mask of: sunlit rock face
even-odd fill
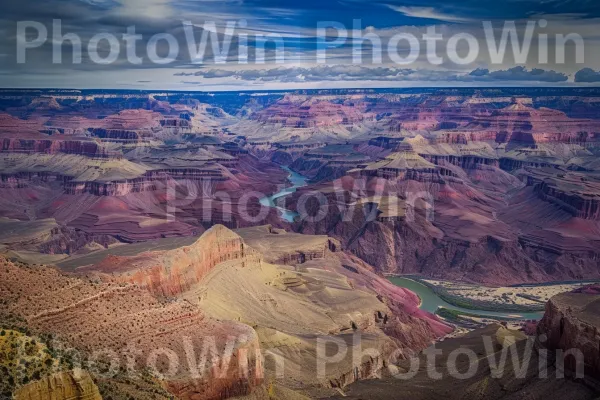
[[[16,391],[14,398],[18,400],[40,400],[45,399],[68,400],[103,400],[98,389],[89,373],[81,370],[75,370],[67,372],[59,372],[28,384]]]
[[[92,270],[116,276],[118,280],[147,288],[152,294],[160,296],[176,296],[188,291],[195,285],[218,264],[228,261],[236,260],[244,267],[245,263],[260,263],[261,256],[251,248],[245,245],[242,239],[235,233],[221,225],[217,225],[206,231],[193,245],[163,252],[144,253],[136,257],[123,257],[111,256],[94,266]]]

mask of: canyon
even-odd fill
[[[38,398],[43,391],[59,398],[242,400],[333,398],[459,398],[451,376],[433,384],[422,370],[402,387],[388,373],[406,369],[433,344],[445,351],[466,347],[481,352],[480,336],[491,336],[497,353],[505,349],[504,336],[514,336],[518,350],[526,348],[526,334],[538,336],[534,351],[576,348],[591,356],[584,366],[590,382],[491,379],[485,367],[459,387],[472,398],[515,398],[517,386],[537,395],[592,400],[599,371],[597,287],[551,297],[541,322],[528,321],[525,334],[494,324],[460,337],[451,321],[422,310],[418,295],[387,280],[393,274],[491,286],[600,280],[600,94],[598,89],[430,88],[251,92],[169,92],[0,90],[0,328],[22,333],[26,339],[71,350],[52,349],[53,358],[34,380],[11,385],[15,399]],[[110,377],[89,365],[76,369],[70,351],[88,363],[98,350],[118,355],[121,371]],[[327,350],[347,349],[317,374],[324,339]],[[303,177],[301,185],[289,178],[289,170]],[[99,358],[100,369],[110,367],[110,360]],[[204,364],[207,351],[216,353]],[[181,360],[174,370],[171,359]]]
[[[436,317],[418,309],[418,297],[376,276],[361,263],[336,250],[330,239],[281,232],[269,226],[240,230],[241,236],[221,225],[216,225],[207,231],[193,245],[164,251],[145,252],[125,257],[108,256],[97,264],[78,268],[70,276],[50,267],[18,265],[3,259],[1,269],[0,299],[5,306],[3,319],[16,321],[36,335],[50,334],[82,354],[92,354],[95,349],[101,348],[135,361],[132,367],[141,368],[155,348],[167,348],[173,356],[183,360],[188,353],[187,342],[200,354],[203,339],[214,338],[217,348],[224,348],[227,338],[235,338],[235,362],[226,380],[210,374],[202,374],[202,379],[195,378],[186,367],[172,372],[164,360],[156,367],[165,376],[158,385],[179,398],[220,399],[262,390],[265,378],[282,387],[303,392],[326,392],[377,373],[389,360],[407,357],[453,329]],[[359,374],[352,370],[353,363],[346,359],[333,363],[323,377],[315,377],[308,367],[317,363],[319,334],[352,342],[353,332],[365,332],[365,343],[380,350],[380,357],[362,361]],[[277,366],[259,362],[257,350],[276,354],[285,367],[282,377],[275,374]],[[266,256],[246,244],[246,240],[258,248],[279,247],[277,255]],[[127,383],[118,381],[105,383],[112,392]],[[236,375],[238,364],[250,368],[245,377]],[[301,246],[290,246],[290,240],[277,240],[289,234]],[[298,247],[304,250],[303,257],[295,258]],[[31,293],[33,287],[39,290],[23,298],[19,293]]]

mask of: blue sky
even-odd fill
[[[0,25],[0,87],[138,88],[142,89],[205,90],[269,89],[339,87],[471,86],[597,85],[600,81],[600,2],[585,0],[555,0],[533,1],[511,0],[477,1],[473,0],[453,1],[343,0],[339,1],[317,0],[290,1],[272,0],[49,0],[42,3],[37,0],[22,0],[4,5]],[[482,21],[490,21],[499,39],[505,21],[514,21],[518,34],[523,37],[528,20],[536,23],[546,21],[544,26],[536,25],[528,58],[520,61],[508,56],[500,63],[491,62]],[[326,65],[316,63],[319,40],[316,27],[322,21],[333,21],[346,29],[348,34],[374,35],[382,39],[382,61],[373,63],[373,49],[369,41],[358,49],[364,62],[354,62],[352,41],[328,48]],[[183,24],[190,23],[198,43],[209,22],[215,24],[220,40],[229,22],[235,26],[232,48],[225,64],[217,64],[209,44],[203,60],[190,58]],[[47,29],[49,37],[43,45],[27,50],[27,61],[23,65],[16,62],[18,32],[17,21],[37,21]],[[465,64],[458,64],[444,55],[449,38],[457,34],[469,34],[480,44],[477,56]],[[120,41],[114,62],[104,65],[96,64],[86,51],[92,36],[105,33],[113,35]],[[388,43],[397,34],[409,34],[420,40],[420,52],[412,63],[399,65],[389,56]],[[179,44],[178,52],[165,64],[151,63],[147,48],[148,40],[155,34],[170,34]],[[60,18],[63,33],[73,33],[81,39],[84,49],[81,63],[71,63],[73,49],[68,42],[58,47],[52,45],[52,22]],[[267,42],[265,64],[255,64],[257,42],[254,35],[272,35],[283,38],[283,64],[275,57],[274,42]],[[555,34],[578,34],[586,45],[579,60],[573,42],[566,43],[565,63],[556,63]],[[431,27],[444,37],[438,50],[444,61],[438,64],[431,64],[422,37]],[[132,26],[142,37],[135,48],[142,60],[138,63],[130,63],[122,36]],[[549,62],[540,62],[539,33],[548,35]],[[98,47],[100,55],[107,55],[114,46],[100,40]],[[164,40],[158,42],[157,53],[166,57],[170,49]],[[409,54],[408,42],[402,40],[396,49],[404,57]],[[469,50],[464,40],[456,46],[457,53],[464,57]],[[62,55],[62,64],[52,63],[57,47]],[[327,40],[335,40],[340,31],[329,29]],[[242,52],[249,53],[249,63],[239,63]],[[35,33],[31,27],[23,40],[33,40]],[[240,42],[240,35],[249,37],[247,43]],[[359,28],[353,30],[354,20],[359,20]]]

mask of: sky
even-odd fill
[[[598,86],[600,80],[600,2],[593,0],[466,0],[449,2],[440,0],[310,0],[294,1],[272,0],[45,0],[3,1],[0,25],[0,88],[77,88],[172,90],[262,90],[316,88],[370,88],[434,86]],[[434,51],[422,35],[434,33],[440,38]],[[507,53],[502,58],[496,53],[504,31]],[[123,35],[134,32],[138,39],[126,41]],[[516,36],[511,36],[512,25]]]

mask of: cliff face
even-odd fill
[[[489,115],[476,118],[465,127],[472,132],[470,140],[494,140],[499,143],[523,143],[530,144],[555,142],[566,143],[584,143],[597,140],[597,136],[600,131],[600,126],[597,121],[571,118],[560,111],[546,108],[533,108],[530,103],[524,99],[516,99],[512,104],[502,109],[493,111]]]
[[[58,153],[75,154],[91,157],[107,158],[112,155],[99,144],[90,140],[64,140],[34,139],[6,138],[1,140],[0,151],[5,152],[39,153],[54,154]]]
[[[542,182],[537,188],[541,198],[556,204],[560,207],[578,217],[586,219],[600,219],[600,195],[593,193],[587,194],[569,192],[558,188],[546,182]]]
[[[306,220],[295,223],[297,231],[306,234],[328,235],[340,240],[343,249],[359,257],[383,273],[420,274],[440,279],[465,280],[494,285],[498,284],[596,278],[599,274],[597,263],[600,258],[596,247],[595,221],[570,220],[571,216],[554,205],[541,199],[531,188],[523,186],[516,178],[492,166],[480,166],[467,172],[455,169],[464,183],[432,183],[415,178],[397,177],[390,179],[369,178],[360,190],[353,189],[357,181],[349,176],[337,181],[335,193],[325,184],[311,187],[321,192],[326,200],[320,213],[325,216],[313,222]],[[317,215],[320,203],[308,201],[307,215]],[[306,193],[309,189],[301,189],[290,198],[292,203]],[[414,202],[410,193],[421,194],[424,199]],[[473,184],[471,179],[485,182]],[[514,195],[509,204],[504,201]]]
[[[133,257],[126,257],[110,256],[91,268],[95,271],[115,275],[116,279],[122,282],[132,283],[146,288],[153,294],[163,296],[175,296],[190,290],[196,284],[213,268],[218,264],[235,260],[243,265],[247,262],[260,262],[261,256],[251,248],[247,247],[240,236],[221,225],[215,225],[204,233],[195,243],[189,246],[167,251],[143,253]]]
[[[88,372],[78,369],[66,372],[59,372],[30,383],[18,389],[14,395],[14,400],[45,400],[49,399],[56,400],[103,400],[97,387]]]
[[[546,273],[529,259],[520,249],[516,240],[503,240],[482,234],[478,240],[463,240],[446,236],[428,224],[418,214],[416,222],[409,222],[404,218],[368,221],[363,210],[357,210],[354,217],[349,221],[345,222],[335,218],[341,212],[331,208],[327,215],[334,215],[316,224],[303,224],[298,226],[299,231],[305,233],[327,234],[340,239],[343,248],[368,263],[377,267],[380,272],[395,274],[420,274],[433,277],[456,280],[464,280],[494,284],[501,282],[544,281]]]
[[[421,156],[425,159],[437,165],[448,163],[459,167],[463,169],[477,169],[480,165],[488,166],[492,166],[499,167],[499,163],[498,159],[488,158],[472,155],[457,156],[451,155],[436,155],[422,154]]]
[[[540,170],[529,169],[526,174],[525,178],[528,186],[532,186],[539,198],[552,204],[576,217],[591,220],[596,220],[600,219],[600,181],[595,176],[569,171],[559,171],[550,169]]]
[[[46,223],[46,221],[50,221],[54,224],[46,230],[36,230],[32,231],[33,235],[25,237],[20,235],[11,240],[3,241],[10,249],[13,245],[16,250],[24,250],[38,252],[45,254],[73,254],[89,245],[107,247],[118,242],[114,237],[107,235],[91,235],[81,231],[68,227],[55,225],[55,221],[53,219],[39,221],[40,225]],[[31,223],[35,227],[37,220]],[[3,225],[8,228],[7,224]]]
[[[552,350],[561,349],[566,352],[570,349],[576,349],[582,352],[584,357],[585,377],[600,380],[600,350],[599,346],[600,340],[600,294],[596,291],[584,292],[563,293],[551,298],[547,304],[545,313],[537,328],[537,334],[546,336],[546,341],[538,340],[535,344],[540,348],[546,348]],[[576,371],[577,365],[575,357],[565,357],[565,368],[571,371]]]
[[[92,135],[99,138],[106,139],[110,139],[121,140],[130,143],[134,143],[140,141],[145,135],[140,132],[131,130],[113,129],[97,128],[92,130]]]
[[[341,124],[351,125],[372,117],[373,116],[352,105],[338,104],[325,100],[327,99],[320,100],[312,99],[301,96],[287,95],[284,99],[269,107],[254,114],[251,118],[263,123],[281,125],[285,127],[296,128],[309,128],[331,126]]]

